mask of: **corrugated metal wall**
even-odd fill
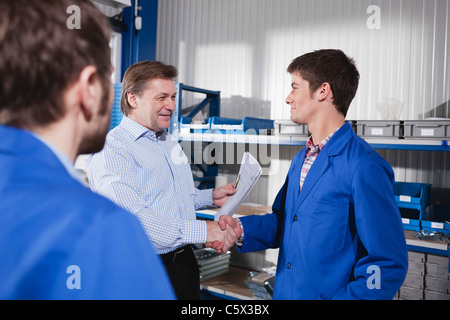
[[[245,116],[264,117],[274,119],[289,119],[289,110],[284,101],[290,89],[290,78],[285,69],[292,59],[303,53],[320,48],[340,48],[355,59],[361,74],[360,86],[347,118],[357,120],[367,119],[372,120],[383,119],[375,104],[386,98],[401,102],[403,107],[398,119],[412,120],[434,117],[450,118],[450,69],[448,56],[450,39],[450,0],[164,0],[159,2],[157,53],[157,59],[173,64],[179,68],[179,82],[213,90],[220,90],[222,95],[222,116],[238,118]],[[394,168],[399,181],[432,182],[438,190],[450,190],[450,165],[448,153],[380,150],[381,154],[390,161]],[[263,178],[250,196],[248,200],[266,204],[271,204],[277,190],[283,184],[284,174],[279,174]],[[285,173],[293,155],[298,151],[299,147],[280,147],[280,159],[273,159],[273,164],[280,165],[280,172]],[[197,102],[198,97],[187,97],[188,104]]]
[[[450,2],[445,0],[278,0],[160,0],[159,12],[157,58],[178,66],[180,72],[179,81],[188,84],[222,91],[225,107],[223,111],[226,115],[239,116],[245,114],[270,117],[274,119],[289,119],[289,111],[283,101],[290,88],[290,78],[285,71],[290,61],[302,53],[321,48],[341,48],[356,60],[361,73],[361,84],[348,116],[353,119],[381,119],[374,103],[384,98],[398,99],[404,105],[400,119],[419,119],[425,116],[436,116],[436,108],[450,99],[450,69],[448,65]],[[380,29],[369,29],[375,12],[368,10],[372,4],[378,6],[380,15],[379,24]],[[450,117],[448,105],[437,116]]]

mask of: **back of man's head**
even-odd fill
[[[82,69],[89,65],[95,66],[102,85],[105,98],[109,93],[111,64],[109,43],[111,31],[108,21],[89,0],[0,0],[0,77],[2,84],[0,88],[0,124],[23,128],[29,128],[49,125],[63,117],[66,111],[63,100],[64,91],[77,80]]]

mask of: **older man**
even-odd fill
[[[121,109],[125,115],[121,123],[108,134],[104,150],[88,158],[87,167],[89,182],[92,189],[106,196],[138,216],[144,227],[156,250],[161,256],[174,286],[178,299],[200,299],[199,273],[196,261],[190,244],[211,242],[216,241],[220,243],[219,251],[226,251],[238,239],[232,227],[222,232],[217,222],[196,220],[195,209],[211,204],[222,206],[229,197],[236,192],[233,184],[229,184],[216,189],[199,190],[194,187],[193,176],[188,162],[178,141],[165,131],[170,125],[170,119],[175,108],[176,87],[173,80],[177,75],[176,67],[156,61],[141,61],[131,66],[125,73],[122,85]]]

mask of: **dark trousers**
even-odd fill
[[[176,295],[179,300],[196,300],[200,299],[200,286],[199,271],[196,259],[195,258],[192,247],[189,245],[159,256],[161,257],[170,279]]]

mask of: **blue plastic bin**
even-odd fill
[[[227,118],[221,117],[211,117],[209,122],[211,130],[220,130],[224,133],[243,134],[259,134],[260,129],[270,129],[274,128],[274,120],[270,120],[266,119],[250,117],[244,117],[242,120],[238,119]]]
[[[261,118],[245,117],[242,119],[237,119],[222,117],[214,116],[209,118],[207,123],[190,123],[191,119],[187,117],[181,117],[180,122],[180,127],[185,129],[189,128],[192,133],[202,133],[220,131],[221,133],[234,134],[259,134],[259,130],[264,129],[270,129],[274,128],[274,120],[263,119]]]
[[[428,231],[442,232],[443,233],[450,234],[450,206],[437,204],[433,204],[427,208],[425,217],[421,220],[422,225],[422,229]]]
[[[431,184],[416,183],[400,182],[395,182],[394,191],[396,200],[399,207],[419,210],[423,210],[429,205],[430,201]]]
[[[399,207],[400,212],[403,226],[403,229],[408,230],[419,231],[421,228],[421,223],[420,225],[421,220],[424,215],[424,211],[423,210],[419,210]]]

